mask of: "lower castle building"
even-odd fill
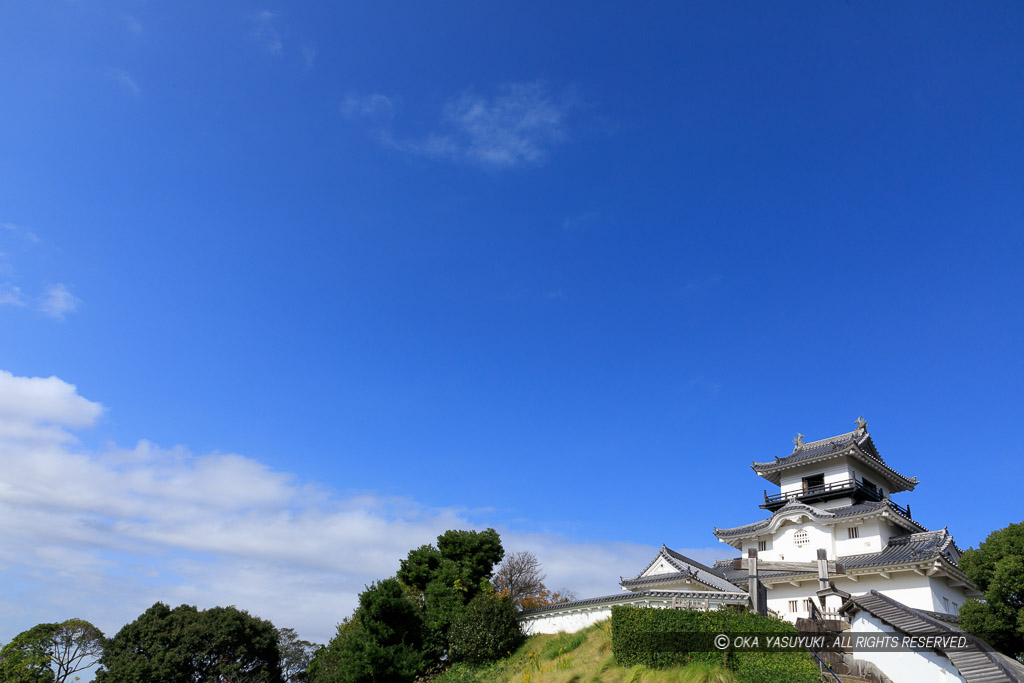
[[[854,630],[957,632],[957,613],[965,601],[982,595],[957,566],[961,553],[947,529],[929,530],[912,518],[910,507],[898,504],[891,496],[914,490],[919,480],[899,473],[882,460],[863,419],[858,419],[856,430],[808,443],[798,434],[791,454],[765,462],[752,462],[752,470],[773,486],[771,494],[766,487],[761,508],[771,516],[735,528],[714,528],[716,538],[741,552],[744,559],[720,560],[707,567],[663,545],[648,565],[634,577],[619,577],[624,593],[529,610],[521,616],[525,633],[573,632],[610,616],[613,605],[628,604],[662,608],[713,609],[744,605],[789,621],[832,618],[848,621]],[[855,654],[878,681],[1024,681],[1024,665],[985,649],[983,642],[974,659],[954,653],[862,653]]]

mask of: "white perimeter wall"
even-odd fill
[[[612,607],[620,605],[659,608],[670,608],[674,602],[671,597],[664,598],[639,596],[633,600],[623,600],[615,597],[606,602],[597,602],[576,607],[557,608],[549,611],[520,617],[520,627],[525,635],[565,633],[574,633],[600,621],[610,618]],[[693,602],[701,599],[687,596],[677,598],[682,602]],[[708,605],[711,610],[719,609],[723,605],[712,602]]]
[[[861,594],[875,590],[910,607],[940,612],[953,613],[952,602],[961,607],[966,599],[962,588],[952,588],[944,578],[924,576],[911,571],[891,572],[889,580],[877,575],[861,577],[855,582],[840,575],[832,575],[831,579],[837,588],[853,595]],[[803,600],[809,598],[817,599],[815,594],[818,589],[817,581],[805,581],[796,586],[789,584],[777,584],[767,590],[768,607],[784,619],[792,622],[801,617],[808,617]],[[789,600],[798,600],[797,611],[790,611]],[[950,609],[946,610],[943,597],[950,599]]]
[[[944,656],[931,650],[902,652],[856,652],[852,654],[855,659],[871,662],[887,676],[897,683],[942,683],[955,682],[966,683],[950,660]],[[851,621],[851,633],[898,633],[866,611],[860,610]]]

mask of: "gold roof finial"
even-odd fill
[[[861,414],[855,422],[858,426],[858,430],[865,431],[867,427],[867,423]]]
[[[802,440],[805,435],[801,434],[803,433],[798,433],[796,437],[792,440],[796,447],[798,447],[804,445],[804,444]]]

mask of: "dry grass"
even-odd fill
[[[435,683],[732,683],[736,679],[724,669],[699,665],[660,670],[639,666],[624,668],[616,665],[611,649],[611,625],[609,620],[595,625],[577,634],[542,635],[532,637],[510,657],[482,668],[454,667]]]

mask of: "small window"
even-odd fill
[[[959,606],[958,603],[954,602],[952,604],[953,610],[953,614],[958,614],[959,610]]]
[[[816,474],[802,479],[804,493],[805,492],[820,491],[824,489],[824,474]]]
[[[805,599],[804,603],[805,605],[805,609],[808,613],[813,611],[813,601],[810,599]]]
[[[947,597],[943,597],[944,608],[947,613],[951,612],[950,611],[950,602],[948,598]]]
[[[758,541],[758,550],[759,552],[763,552],[767,550],[767,541]]]
[[[798,547],[803,547],[809,545],[809,535],[807,531],[803,529],[799,529],[794,535],[794,544]]]
[[[796,613],[798,608],[798,601],[796,600],[790,600],[789,603],[789,611],[792,613]]]
[[[852,527],[848,527],[848,539],[855,539],[859,538],[859,527],[855,526],[850,526]]]

